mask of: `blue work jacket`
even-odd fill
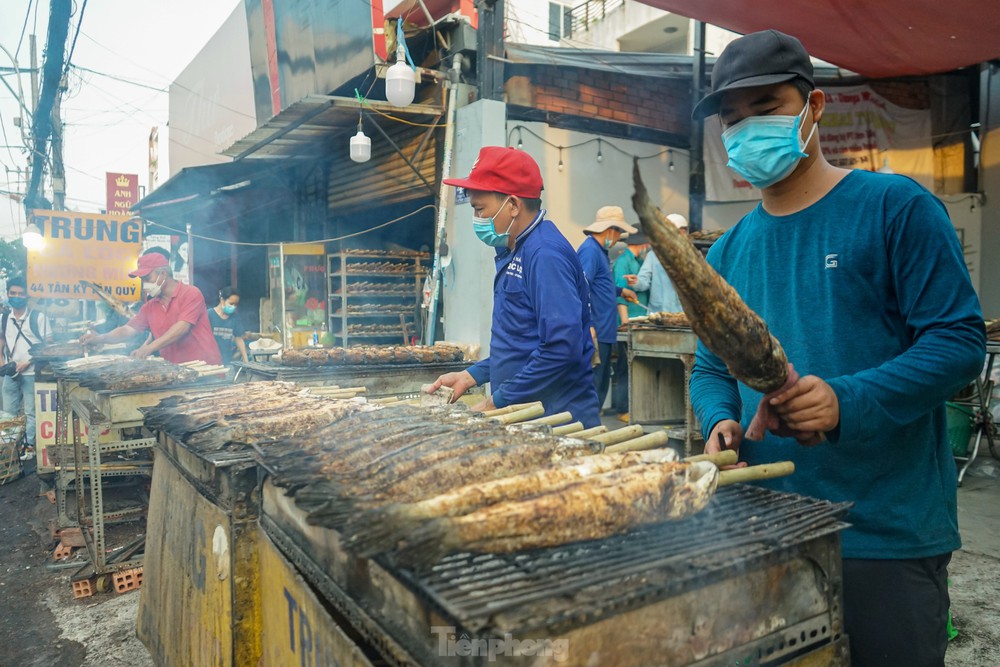
[[[606,344],[614,344],[617,339],[617,297],[621,290],[614,282],[607,250],[592,236],[588,235],[579,248],[577,252],[590,289],[591,307],[591,321],[596,330],[598,342]]]
[[[598,399],[593,383],[591,363],[594,348],[590,335],[589,296],[587,282],[574,249],[552,222],[545,219],[542,210],[529,227],[517,237],[514,249],[502,248],[497,251],[490,355],[468,369],[478,384],[491,382],[493,402],[497,407],[542,400],[546,415],[568,411],[588,428],[600,425]]]

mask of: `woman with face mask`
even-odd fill
[[[228,286],[219,291],[219,302],[215,307],[208,309],[208,314],[214,336],[222,355],[222,360],[225,365],[229,365],[235,357],[238,351],[240,359],[244,362],[248,361],[246,346],[243,337],[245,332],[237,310],[240,300],[240,295],[233,287]]]

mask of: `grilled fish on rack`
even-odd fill
[[[273,409],[287,409],[298,404],[303,391],[290,383],[276,382],[261,382],[236,385],[209,391],[173,396],[162,399],[158,405],[143,409],[146,427],[161,430],[181,439],[191,433],[210,427],[238,414],[258,414]]]
[[[191,434],[186,440],[188,447],[197,452],[216,451],[228,445],[238,444],[249,445],[259,445],[292,438],[338,420],[361,409],[361,404],[348,400],[301,396],[294,405],[286,409],[273,410],[260,415],[251,414],[233,415],[211,428]]]
[[[489,482],[467,485],[417,502],[390,504],[359,513],[346,522],[341,532],[354,550],[365,556],[391,549],[426,522],[436,518],[460,516],[497,503],[524,500],[580,483],[592,476],[628,467],[677,461],[678,456],[674,450],[668,448],[643,451],[593,455],[580,459],[571,459],[535,470]]]
[[[714,493],[718,480],[718,468],[711,462],[667,463],[633,466],[587,477],[584,481],[525,499],[497,503],[460,516],[431,519],[407,537],[398,554],[400,561],[423,568],[451,552],[475,552],[508,553],[529,549],[554,546],[584,540],[599,539],[626,532],[639,526],[684,518],[704,509]]]
[[[144,389],[162,388],[192,382],[200,377],[199,372],[158,359],[136,359],[128,357],[111,357],[102,364],[81,364],[74,367],[67,363],[62,367],[67,369],[69,376],[77,379],[82,386],[97,390],[126,391]]]
[[[312,506],[321,505],[310,513],[309,522],[334,527],[340,527],[345,520],[361,509],[368,509],[394,502],[412,502],[430,497],[467,484],[486,482],[518,474],[567,459],[591,455],[603,451],[603,444],[539,435],[521,435],[511,440],[504,440],[496,446],[478,448],[473,452],[442,459],[432,465],[422,466],[410,474],[380,485],[366,494],[353,491],[344,494],[343,486],[326,480],[317,480],[295,495]],[[358,490],[363,488],[364,480],[359,480]],[[324,495],[328,498],[325,504],[319,505]],[[275,483],[281,486],[281,479],[275,478]]]

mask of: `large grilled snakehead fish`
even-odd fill
[[[637,159],[633,167],[634,193],[632,200],[635,211],[657,257],[673,282],[692,329],[707,348],[723,360],[733,377],[754,389],[766,394],[781,388],[788,379],[789,370],[786,356],[778,340],[771,334],[762,318],[750,309],[737,293],[706,261],[694,245],[675,228],[651,202],[641,177]]]

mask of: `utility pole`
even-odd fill
[[[703,212],[705,196],[705,175],[703,146],[704,128],[704,120],[693,120],[690,133],[689,172],[689,223],[691,231],[700,231],[703,226]],[[695,20],[694,25],[694,54],[692,72],[692,110],[702,96],[704,87],[706,32],[705,22]]]
[[[38,106],[38,79],[37,56],[36,36],[32,33],[29,37],[30,63],[31,70],[30,73],[31,96],[32,102],[32,116],[34,116]]]
[[[53,210],[65,210],[65,193],[66,189],[65,174],[63,159],[63,127],[61,119],[61,100],[63,93],[67,90],[66,79],[62,77],[52,111],[52,166]]]
[[[478,16],[476,73],[480,99],[503,100],[503,91],[504,26],[505,0],[476,0]]]
[[[41,89],[38,98],[38,105],[32,119],[31,144],[29,148],[32,155],[30,174],[25,197],[26,217],[31,220],[31,210],[37,208],[46,208],[50,205],[44,198],[42,192],[43,176],[48,144],[53,128],[53,112],[61,92],[66,53],[66,45],[71,14],[71,0],[51,0]]]

